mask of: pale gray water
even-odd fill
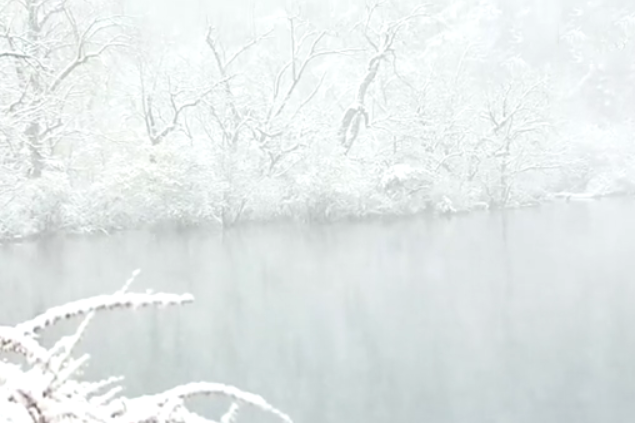
[[[310,228],[285,225],[243,228],[220,237],[203,231],[167,234],[141,232],[94,238],[61,239],[0,247],[0,323],[15,323],[60,302],[117,290],[135,267],[143,270],[134,288],[194,293],[197,303],[179,310],[104,313],[95,323],[83,346],[93,357],[91,375],[125,374],[129,393],[155,392],[186,381],[204,379],[234,384],[262,395],[303,423],[351,422],[378,423],[391,422],[622,422],[635,416],[635,203],[624,199],[583,204],[562,204],[505,213],[482,213],[450,219],[423,219],[386,223],[341,224]]]

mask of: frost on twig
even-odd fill
[[[190,294],[183,295],[179,295],[159,293],[155,294],[135,293],[116,293],[116,294],[96,296],[91,298],[75,301],[62,306],[52,308],[31,320],[18,325],[17,328],[25,333],[36,333],[62,320],[69,319],[76,316],[85,315],[91,312],[119,308],[138,308],[153,305],[165,306],[170,305],[177,305],[192,302],[193,298]]]
[[[0,351],[11,351],[22,355],[28,359],[36,361],[44,361],[47,356],[47,351],[34,340],[24,335],[24,333],[16,328],[0,326]]]
[[[158,394],[132,398],[120,397],[123,388],[119,384],[122,379],[113,377],[95,382],[80,380],[79,375],[89,359],[88,354],[75,358],[73,351],[96,312],[116,308],[136,308],[150,306],[180,305],[194,300],[190,294],[179,295],[160,293],[154,294],[128,293],[128,288],[139,272],[135,271],[123,288],[114,294],[99,296],[69,303],[63,306],[52,308],[31,320],[12,327],[0,326],[0,352],[13,352],[26,359],[26,363],[0,360],[0,422],[25,423],[83,422],[88,423],[141,423],[152,422],[175,423],[214,423],[186,409],[186,399],[196,396],[221,396],[232,399],[232,405],[219,421],[223,423],[234,423],[241,405],[251,405],[276,416],[286,423],[291,423],[291,419],[259,396],[234,387],[216,383],[199,382],[183,385]],[[38,332],[56,323],[77,316],[85,316],[75,333],[58,341],[53,347],[47,349],[40,344],[37,337]]]
[[[259,395],[243,391],[235,387],[218,383],[202,382],[196,382],[176,387],[160,394],[142,397],[121,403],[120,409],[115,411],[115,414],[124,413],[121,408],[140,410],[148,408],[170,408],[175,405],[175,400],[179,403],[190,398],[197,396],[220,396],[232,399],[234,403],[223,417],[229,422],[233,421],[238,410],[238,403],[246,404],[260,409],[276,416],[286,423],[292,423],[291,418],[271,405]]]

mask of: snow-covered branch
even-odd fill
[[[81,421],[87,423],[143,423],[151,421],[161,421],[167,423],[190,423],[213,422],[186,410],[185,401],[193,396],[217,396],[229,398],[234,402],[222,418],[221,422],[234,422],[241,405],[250,405],[276,416],[285,423],[291,423],[291,419],[258,395],[243,391],[235,387],[211,382],[197,382],[176,387],[162,393],[134,398],[126,398],[119,395],[122,388],[117,385],[123,379],[112,377],[94,383],[77,378],[88,361],[88,356],[73,357],[72,351],[84,333],[93,315],[100,311],[115,308],[135,308],[149,306],[181,305],[192,301],[191,295],[127,293],[128,286],[138,270],[121,290],[114,294],[95,297],[52,308],[36,318],[12,327],[0,327],[0,351],[13,351],[29,359],[26,363],[6,361],[0,361],[0,421],[19,423],[35,422],[52,423],[62,420]],[[63,338],[48,350],[39,343],[36,333],[54,323],[81,315],[88,315],[74,334],[67,338]]]
[[[125,37],[122,33],[110,37],[107,41],[100,43],[99,47],[89,52],[87,46],[93,44],[96,37],[99,33],[108,31],[114,28],[119,28],[120,24],[117,17],[97,18],[91,21],[80,34],[75,20],[70,11],[64,8],[69,17],[69,21],[72,25],[76,40],[76,52],[73,58],[59,73],[53,80],[49,87],[49,91],[55,91],[62,82],[69,77],[73,71],[90,60],[99,57],[108,49],[119,47],[125,47],[129,45],[125,41]]]
[[[184,89],[176,90],[172,90],[172,84],[168,77],[168,100],[171,118],[165,119],[168,121],[161,127],[159,127],[157,106],[154,101],[154,96],[148,92],[142,74],[141,79],[142,108],[146,132],[153,146],[160,144],[167,136],[177,129],[186,111],[197,106],[211,93],[216,90],[218,86],[226,86],[232,77],[226,77],[200,92],[193,94],[189,94]],[[184,96],[188,96],[193,98],[185,101],[178,99]]]
[[[364,22],[363,29],[363,35],[374,51],[374,55],[369,60],[366,73],[359,84],[354,103],[347,108],[341,121],[338,131],[338,139],[348,153],[359,133],[360,125],[363,118],[366,127],[369,127],[369,115],[365,108],[365,98],[369,87],[376,78],[381,62],[387,58],[389,54],[394,54],[393,45],[396,38],[401,29],[411,20],[424,15],[418,7],[409,14],[398,20],[387,23],[382,31],[374,31],[370,25],[372,17],[379,4],[375,4],[368,8],[367,16]],[[373,38],[371,32],[376,36],[374,41]]]

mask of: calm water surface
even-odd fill
[[[623,422],[635,418],[635,202],[612,200],[594,203],[554,205],[505,213],[483,213],[449,219],[425,219],[307,227],[280,225],[241,228],[221,236],[202,230],[176,233],[135,232],[103,237],[57,239],[0,247],[0,324],[16,323],[62,302],[117,290],[136,267],[143,270],[133,289],[194,293],[197,303],[180,309],[105,312],[97,318],[80,348],[93,356],[89,376],[125,375],[128,395],[157,392],[186,381],[209,380],[233,384],[261,394],[299,422],[318,423],[343,422],[484,422]],[[201,412],[211,413],[218,410],[207,401],[194,404]],[[255,412],[242,421],[271,421]]]

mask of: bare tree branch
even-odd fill
[[[374,42],[369,34],[372,29],[370,23],[374,12],[379,7],[380,3],[376,3],[367,8],[367,16],[363,28],[363,34],[365,38],[375,52],[374,56],[369,60],[367,72],[358,87],[355,101],[345,112],[340,124],[338,131],[338,137],[342,145],[349,151],[359,132],[359,125],[363,117],[368,127],[369,117],[364,105],[367,90],[375,79],[382,61],[391,53],[395,57],[392,47],[396,37],[402,27],[409,21],[417,17],[424,16],[419,10],[421,6],[416,8],[408,15],[396,21],[388,23],[383,31],[375,35],[379,38],[378,42]]]
[[[34,57],[32,56],[24,53],[14,52],[10,52],[6,51],[4,52],[0,52],[0,58],[5,57],[7,57],[19,59],[31,59]]]
[[[249,49],[268,37],[272,33],[273,29],[253,39],[238,49],[228,60],[224,60],[217,42],[213,36],[214,27],[210,26],[207,31],[206,38],[206,42],[212,51],[221,78],[226,81],[223,86],[234,121],[240,121],[240,116],[236,105],[236,101],[230,86],[227,71],[229,67],[236,60]]]
[[[318,58],[330,55],[346,54],[352,52],[361,51],[358,49],[346,49],[317,51],[317,47],[320,42],[326,35],[326,31],[319,32],[311,31],[306,31],[299,41],[295,41],[295,27],[291,26],[292,30],[290,34],[292,38],[291,42],[296,48],[292,53],[291,59],[284,64],[278,72],[274,81],[274,85],[271,106],[267,114],[266,122],[269,122],[273,119],[281,115],[289,103],[290,99],[297,87],[310,63]],[[299,51],[307,40],[314,35],[309,51],[298,67],[296,64]],[[291,76],[291,81],[283,97],[280,99],[279,95],[281,91],[283,76],[290,67],[292,69]],[[309,95],[309,100],[314,97],[317,92],[317,90]],[[304,101],[299,108],[303,108],[309,101]],[[321,82],[320,81],[316,90],[320,88]],[[300,110],[295,110],[294,117],[298,112]]]
[[[107,49],[117,47],[127,46],[127,44],[121,41],[125,38],[120,34],[113,37],[109,40],[103,43],[96,51],[90,52],[86,52],[87,45],[91,42],[91,39],[101,32],[111,28],[118,27],[118,23],[111,17],[107,18],[100,18],[93,20],[79,36],[76,47],[76,54],[74,60],[69,63],[58,75],[49,86],[49,91],[55,91],[62,82],[76,69],[90,60],[99,56],[104,53]],[[76,26],[73,27],[77,30]]]
[[[203,100],[207,96],[216,89],[219,85],[223,85],[228,82],[228,78],[219,81],[212,86],[196,96],[193,100],[187,101],[179,104],[177,97],[185,92],[183,90],[176,92],[170,90],[169,95],[169,101],[172,117],[162,129],[157,129],[155,114],[155,108],[153,104],[152,96],[146,92],[145,83],[144,85],[142,76],[142,103],[145,125],[148,136],[153,146],[160,144],[165,138],[168,135],[177,129],[179,121],[183,113],[189,109],[198,106]]]

